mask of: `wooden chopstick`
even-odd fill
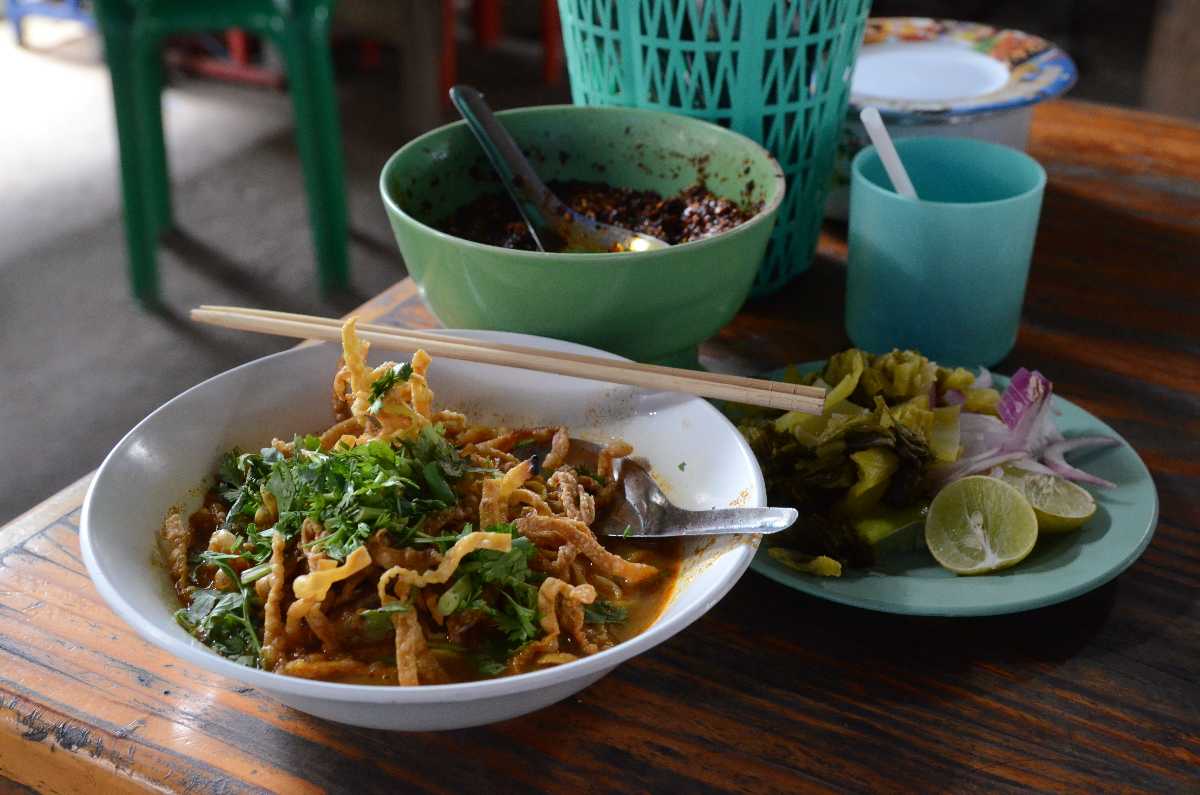
[[[550,352],[540,349],[488,341],[485,346],[498,350],[506,350],[518,353],[531,353],[606,367],[637,370],[641,372],[673,374],[686,373],[698,379],[740,386],[762,387],[786,394],[806,395],[822,400],[826,391],[817,387],[756,379],[733,375],[690,370],[562,352]],[[313,323],[340,329],[344,321],[340,319],[262,309],[216,305],[202,305],[197,311],[229,313]],[[452,342],[470,346],[482,344],[479,340],[432,332],[401,328],[378,324],[359,323],[356,327],[361,331],[371,331],[387,334],[399,334],[419,340]]]
[[[824,390],[815,387],[616,360],[472,339],[374,324],[359,324],[358,336],[378,347],[411,351],[419,347],[436,356],[558,374],[660,390],[674,391],[759,406],[817,414],[823,410]],[[205,305],[193,310],[191,315],[194,320],[224,327],[297,338],[339,341],[342,321],[330,318],[249,308]]]

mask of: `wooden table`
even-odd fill
[[[1200,126],[1096,105],[1057,102],[1035,114],[1032,149],[1051,174],[1020,339],[1006,366],[1034,366],[1051,375],[1060,391],[1117,427],[1150,465],[1161,496],[1161,520],[1146,554],[1118,580],[1071,602],[1021,615],[953,620],[898,617],[845,608],[803,596],[751,573],[699,623],[566,702],[517,720],[462,732],[404,735],[349,728],[309,718],[257,692],[191,667],[143,642],[102,604],[80,563],[77,530],[85,478],[0,530],[0,772],[0,792],[15,781],[44,792],[109,792],[141,788],[214,792],[574,790],[909,790],[1200,791],[1200,606],[1200,461]],[[728,369],[763,369],[826,355],[846,344],[841,323],[844,242],[837,228],[826,233],[814,268],[777,297],[753,303],[703,351],[706,361]],[[364,313],[411,327],[432,324],[410,285],[404,281],[371,303]]]

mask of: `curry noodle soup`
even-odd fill
[[[418,350],[407,364],[366,365],[367,344],[358,340],[353,319],[343,327],[343,363],[332,380],[333,425],[320,434],[275,440],[258,453],[227,452],[201,507],[189,515],[174,509],[160,530],[163,554],[181,604],[175,620],[217,653],[244,664],[287,675],[345,683],[417,685],[467,681],[526,672],[588,656],[639,634],[658,619],[678,579],[683,552],[679,541],[599,540],[589,527],[618,494],[612,463],[633,449],[619,440],[604,447],[591,467],[566,465],[571,441],[566,427],[497,428],[470,424],[462,413],[435,409],[426,377],[431,358]],[[530,455],[534,443],[550,449],[544,456]]]

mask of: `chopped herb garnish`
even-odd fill
[[[249,568],[243,571],[240,576],[240,582],[247,585],[257,581],[270,573],[271,567],[270,561]]]
[[[216,489],[231,505],[220,528],[233,534],[235,541],[227,551],[201,551],[192,558],[194,583],[204,582],[200,574],[205,566],[220,569],[237,590],[226,592],[206,588],[195,590],[190,605],[176,612],[176,619],[184,628],[223,655],[248,665],[260,664],[261,603],[254,591],[254,582],[269,574],[273,535],[280,532],[288,541],[298,535],[305,520],[313,520],[325,530],[319,538],[308,542],[308,549],[320,549],[340,562],[377,532],[385,531],[394,545],[405,546],[420,542],[450,545],[455,538],[432,537],[420,532],[426,516],[457,504],[453,483],[465,473],[465,464],[437,427],[427,426],[415,441],[398,443],[376,440],[366,444],[323,451],[316,436],[295,437],[290,457],[271,447],[255,453],[230,452],[221,461]],[[387,628],[386,614],[407,608],[389,605],[363,614],[368,626]],[[268,494],[274,499],[274,525],[262,528],[254,522]],[[533,606],[526,593],[513,592],[523,606]],[[410,371],[400,368],[394,377],[402,380]]]
[[[269,559],[272,532],[277,530],[291,540],[306,519],[319,523],[326,532],[308,548],[323,550],[335,560],[342,560],[377,531],[387,530],[394,545],[412,544],[426,515],[454,506],[458,501],[451,484],[464,474],[465,465],[455,449],[444,438],[439,427],[426,426],[417,440],[396,445],[379,439],[362,445],[322,451],[316,436],[294,439],[292,457],[285,457],[271,447],[257,454],[233,454],[222,460],[220,489],[232,503],[224,528],[239,537],[239,556],[252,568]],[[264,491],[273,496],[278,517],[273,528],[258,530],[249,521],[262,505]]]
[[[369,635],[375,639],[380,638],[392,629],[391,618],[392,614],[407,612],[411,609],[411,605],[406,602],[397,601],[389,603],[378,608],[363,610],[360,614]]]
[[[476,661],[476,666],[479,673],[485,676],[497,676],[503,673],[507,667],[506,661],[480,654]]]
[[[441,425],[424,425],[416,441],[408,445],[414,457],[423,462],[436,461],[445,476],[449,478],[460,478],[467,469],[467,462],[445,438]]]
[[[454,584],[442,594],[437,603],[438,610],[446,616],[457,611],[459,607],[470,602],[477,596],[475,583],[471,577],[460,577]]]
[[[631,536],[633,531],[632,527],[630,525],[626,525],[621,535],[623,538],[627,538]]]
[[[619,623],[626,620],[628,616],[628,609],[611,602],[601,600],[589,605],[584,606],[585,622],[593,624]]]
[[[598,472],[584,465],[579,465],[575,467],[579,476],[591,478],[598,484],[602,486],[606,484],[606,477]]]
[[[505,639],[503,654],[494,655],[506,660],[516,649],[540,635],[537,601],[538,588],[545,576],[530,569],[528,563],[537,550],[526,537],[516,535],[516,529],[512,524],[504,523],[487,528],[487,532],[505,532],[515,536],[510,551],[478,550],[465,557],[456,572],[456,578],[439,599],[438,608],[445,616],[460,611],[477,610],[486,614]],[[485,599],[485,591],[492,597]],[[463,531],[472,531],[469,525]]]
[[[492,677],[504,674],[508,667],[508,660],[511,656],[512,652],[510,644],[502,637],[496,637],[478,646],[470,655],[479,673],[484,676]]]
[[[188,606],[175,612],[175,619],[180,625],[223,656],[247,666],[256,667],[260,661],[261,648],[250,610],[254,592],[242,584],[239,576],[223,559],[214,562],[237,587],[236,591],[225,592],[212,589],[201,589],[194,592]]]
[[[289,466],[274,466],[266,483],[266,488],[275,498],[277,511],[282,514],[290,510],[297,491],[294,468]]]
[[[686,470],[687,464],[685,461],[678,463],[678,469],[682,472]]]
[[[493,614],[493,618],[500,629],[504,631],[509,640],[520,645],[535,638],[540,630],[537,624],[538,614],[536,607],[527,607],[516,600],[506,591],[501,591],[502,595],[508,603]]]
[[[367,411],[373,414],[378,413],[382,406],[383,398],[397,385],[408,381],[412,374],[412,368],[410,363],[402,363],[394,366],[383,375],[372,383],[370,390],[371,403]]]
[[[422,468],[422,472],[425,481],[435,497],[450,505],[456,502],[455,496],[447,482],[437,461],[427,461]]]

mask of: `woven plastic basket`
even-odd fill
[[[574,103],[578,104],[634,106],[679,112],[727,126],[763,144],[776,156],[788,179],[788,190],[771,243],[753,290],[757,296],[775,291],[808,267],[815,248],[839,135],[845,115],[851,76],[871,0],[558,0]]]

